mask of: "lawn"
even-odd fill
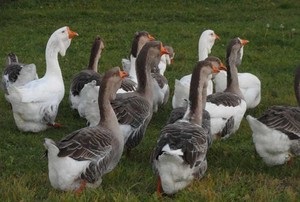
[[[6,0],[0,0],[0,58],[3,71],[7,53],[12,52],[17,54],[22,63],[35,63],[40,77],[45,74],[45,46],[50,35],[58,28],[67,25],[80,34],[72,42],[65,57],[58,57],[64,78],[66,93],[60,106],[57,121],[63,124],[62,128],[49,130],[35,134],[20,132],[15,125],[10,105],[5,100],[3,91],[0,91],[0,197],[2,201],[160,201],[156,194],[156,178],[152,173],[149,157],[157,139],[159,132],[164,125],[172,108],[170,99],[167,105],[154,114],[142,143],[134,149],[130,157],[123,157],[117,167],[110,173],[104,176],[102,186],[94,190],[86,189],[80,197],[68,192],[57,191],[51,187],[48,177],[47,159],[43,158],[44,150],[43,143],[45,136],[57,140],[77,129],[85,127],[85,120],[80,118],[76,112],[71,110],[68,100],[70,81],[74,74],[85,68],[88,63],[91,45],[96,35],[100,35],[106,45],[99,63],[100,72],[121,64],[121,59],[129,55],[133,35],[137,31],[146,30],[159,40],[173,47],[176,53],[174,63],[166,69],[165,75],[169,81],[172,96],[174,88],[174,80],[190,73],[198,57],[197,49],[199,36],[206,29],[213,29],[222,39],[216,41],[211,53],[224,61],[226,45],[231,38],[238,36],[250,40],[244,49],[244,56],[239,72],[253,72],[262,82],[262,101],[255,109],[249,110],[245,113],[257,117],[270,105],[297,105],[293,90],[293,75],[295,67],[300,64],[300,4],[299,0],[281,1],[238,1],[234,0],[218,1],[213,0],[205,1],[124,1],[92,0],[84,1],[78,0],[70,1]],[[204,178],[171,197],[162,198],[166,201],[296,201],[300,199],[300,159],[295,159],[292,165],[268,167],[256,153],[247,121],[244,119],[237,133],[225,141],[214,142],[208,154],[208,169]]]

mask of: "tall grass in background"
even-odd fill
[[[65,57],[59,57],[64,79],[66,91],[65,97],[60,106],[57,121],[65,125],[60,129],[51,129],[37,134],[20,132],[15,126],[10,106],[5,100],[3,91],[0,92],[0,195],[1,201],[69,201],[77,200],[84,201],[159,201],[155,193],[156,179],[152,172],[149,158],[160,130],[166,121],[171,110],[171,99],[167,106],[154,115],[145,137],[140,145],[134,149],[131,157],[123,157],[116,169],[104,176],[102,186],[93,190],[87,190],[79,197],[71,193],[54,190],[51,186],[48,177],[47,160],[43,158],[43,141],[46,136],[58,141],[67,134],[85,126],[85,121],[69,108],[68,93],[71,78],[88,64],[90,48],[95,36],[99,35],[104,39],[105,47],[100,63],[100,73],[112,67],[121,65],[121,58],[128,57],[133,35],[136,31],[147,30],[157,39],[173,47],[176,53],[174,64],[167,68],[165,75],[169,81],[172,96],[175,79],[190,73],[198,57],[197,51],[199,35],[206,29],[212,29],[221,37],[221,41],[216,41],[211,54],[219,57],[224,61],[226,45],[231,38],[238,36],[251,41],[244,49],[244,56],[239,72],[250,72],[258,76],[262,83],[262,98],[260,106],[245,113],[258,117],[268,106],[277,104],[296,105],[293,89],[293,73],[296,66],[300,64],[300,4],[298,0],[284,1],[238,1],[234,0],[218,1],[109,1],[105,0],[46,1],[31,0],[1,1],[0,3],[0,58],[3,69],[5,64],[6,54],[12,51],[16,53],[23,63],[35,63],[40,77],[45,73],[45,61],[44,52],[48,38],[57,28],[67,25],[80,34],[72,42]],[[255,151],[251,136],[251,132],[247,122],[243,120],[240,128],[237,133],[227,140],[214,143],[208,154],[208,169],[204,178],[171,197],[163,198],[167,201],[296,201],[300,199],[300,158],[296,159],[291,166],[286,165],[271,167],[265,165]]]

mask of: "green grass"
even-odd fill
[[[48,176],[47,161],[42,156],[44,151],[43,142],[45,136],[57,140],[71,132],[85,126],[85,121],[69,108],[68,91],[72,76],[87,65],[91,45],[95,36],[100,35],[106,44],[100,63],[100,71],[104,71],[114,66],[121,66],[121,59],[128,56],[133,35],[137,31],[146,30],[158,39],[173,47],[176,53],[174,64],[169,67],[165,74],[169,81],[172,94],[175,79],[190,73],[198,57],[197,51],[199,35],[207,28],[213,29],[221,38],[212,49],[212,54],[224,60],[226,45],[231,38],[238,36],[251,41],[244,49],[244,57],[239,72],[250,72],[258,76],[262,83],[262,100],[258,107],[245,113],[258,117],[268,106],[278,104],[296,105],[293,89],[293,73],[296,66],[300,64],[300,12],[300,4],[298,0],[284,1],[238,1],[234,0],[218,1],[124,1],[79,1],[55,1],[47,2],[35,0],[1,1],[0,5],[0,51],[1,65],[5,65],[6,54],[13,50],[24,63],[35,63],[40,77],[45,73],[45,64],[44,51],[49,36],[58,28],[67,25],[80,34],[72,42],[65,57],[59,57],[65,83],[66,91],[65,97],[60,106],[57,121],[65,125],[60,129],[52,129],[36,134],[19,132],[15,125],[9,104],[5,100],[2,90],[0,94],[0,201],[159,201],[155,193],[156,179],[152,172],[149,157],[158,135],[166,120],[171,109],[171,99],[166,107],[153,116],[145,137],[130,158],[123,157],[117,167],[103,178],[102,186],[93,190],[86,190],[79,198],[72,193],[54,190],[49,183]],[[292,166],[285,165],[273,167],[266,166],[255,151],[248,122],[244,119],[238,132],[228,140],[214,143],[208,154],[208,169],[204,178],[171,197],[163,198],[167,201],[296,201],[300,199],[300,160],[296,158]]]

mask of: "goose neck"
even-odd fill
[[[136,66],[136,59],[132,54],[130,57],[130,66],[129,75],[132,80],[137,83],[137,79]]]
[[[225,90],[225,92],[229,92],[237,94],[240,98],[244,99],[243,95],[239,87],[238,75],[238,71],[236,66],[237,54],[230,54],[230,55],[226,62],[228,70],[227,71],[227,87]]]
[[[110,97],[111,95],[109,91],[106,87],[107,86],[101,86],[101,90],[99,91],[98,102],[100,116],[100,120],[99,124],[102,125],[104,125],[109,129],[113,131],[118,131],[120,130],[118,126],[118,120],[112,107],[110,101]]]
[[[198,50],[199,61],[201,61],[207,58],[209,53],[210,53],[211,49],[210,51],[210,48],[204,47],[200,42]]]
[[[91,53],[89,62],[88,69],[92,70],[96,72],[98,72],[98,67],[99,61],[101,57],[101,54],[96,55],[92,53]]]
[[[144,71],[139,71],[144,69],[139,69],[141,70],[137,71],[137,78],[138,84],[136,92],[137,92],[143,95],[148,98],[149,101],[152,100],[152,93],[153,83],[151,81],[152,77],[151,76],[151,68],[148,63],[148,65],[145,67]],[[151,101],[150,103],[152,103]]]
[[[58,53],[59,51],[53,43],[49,42],[48,43],[46,49],[45,55],[46,61],[46,70],[45,77],[54,77],[52,76],[59,77],[62,81],[62,75],[58,60]]]
[[[199,73],[201,74],[194,74],[192,75],[190,93],[189,98],[189,102],[190,106],[188,108],[184,117],[184,119],[186,119],[195,124],[202,125],[202,121],[203,109],[205,108],[207,93],[207,79],[203,73]]]

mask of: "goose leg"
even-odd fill
[[[79,188],[75,190],[75,193],[76,195],[80,195],[82,193],[86,186],[87,182],[86,180],[82,180],[80,184],[80,187]]]
[[[158,177],[157,184],[157,193],[158,197],[161,197],[162,195],[163,190],[162,189],[161,179],[159,175]]]
[[[52,127],[55,128],[61,128],[62,126],[62,124],[58,123],[52,123],[54,124],[48,123],[47,125]]]

